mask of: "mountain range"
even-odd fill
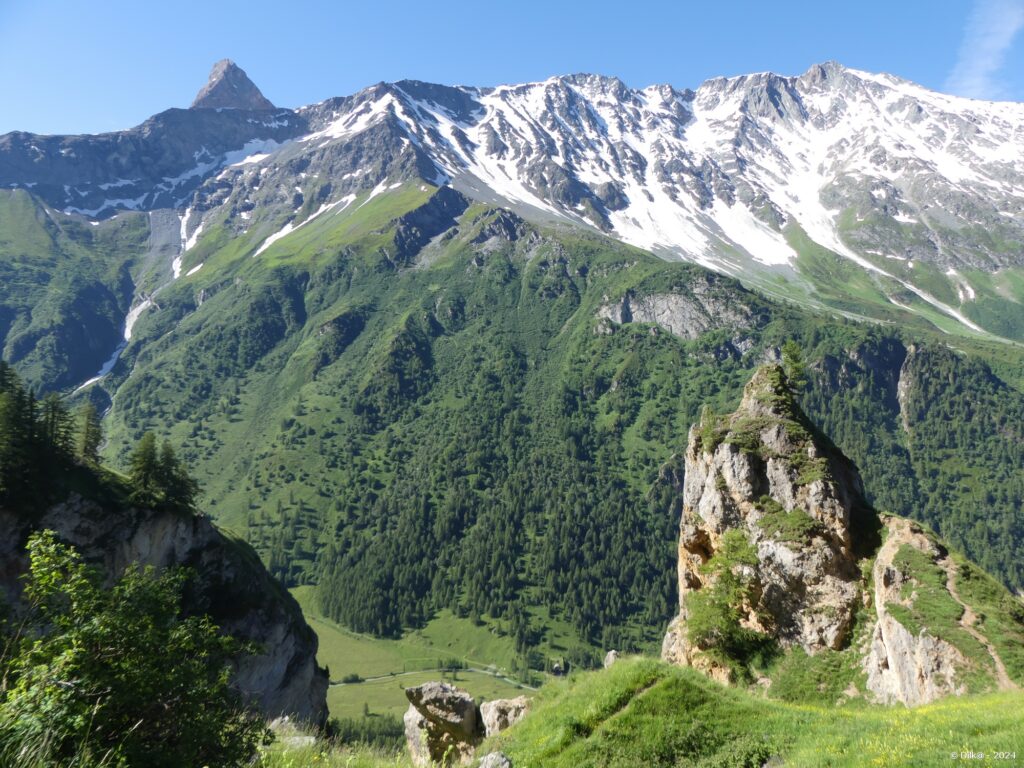
[[[107,460],[117,465],[148,428],[174,440],[205,486],[210,513],[254,545],[274,574],[290,586],[314,584],[324,613],[354,629],[391,636],[441,611],[514,624],[521,649],[545,645],[585,656],[599,646],[654,647],[677,602],[672,571],[679,455],[702,404],[731,409],[752,371],[792,339],[803,345],[810,372],[802,406],[862,469],[867,499],[877,507],[926,522],[1015,590],[1024,587],[1020,562],[1024,403],[1024,256],[1021,241],[1024,106],[955,99],[894,78],[823,63],[797,78],[765,74],[708,81],[693,91],[657,86],[634,91],[613,78],[578,74],[525,85],[469,89],[402,80],[294,110],[274,107],[235,64],[223,60],[189,109],[170,109],[127,131],[93,136],[0,136],[0,327],[3,355],[33,387],[96,403],[105,414]]]
[[[1024,106],[1013,103],[987,103],[941,95],[892,76],[864,73],[829,62],[793,78],[767,73],[709,80],[693,90],[661,86],[632,90],[615,78],[575,75],[498,88],[449,87],[412,81],[378,84],[356,94],[293,110],[275,109],[233,62],[217,64],[190,110],[169,110],[128,131],[96,136],[45,137],[15,132],[0,138],[0,187],[27,190],[61,218],[105,220],[124,210],[151,211],[152,240],[164,240],[174,254],[174,277],[200,266],[189,254],[205,233],[220,225],[259,252],[324,213],[336,214],[362,191],[377,195],[414,181],[433,186],[449,185],[471,199],[510,208],[531,221],[592,230],[669,258],[698,263],[774,295],[849,314],[896,322],[911,313],[949,332],[1021,339],[1024,335],[1021,276]],[[175,210],[176,232],[155,211]]]

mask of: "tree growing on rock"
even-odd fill
[[[200,491],[198,484],[189,474],[186,467],[177,457],[172,445],[166,440],[158,451],[155,435],[147,431],[143,436],[131,457],[129,474],[132,487],[132,501],[137,504],[153,506],[162,505],[179,512],[196,512],[196,499]]]
[[[790,339],[784,343],[781,349],[782,366],[789,385],[790,391],[797,394],[805,388],[808,382],[807,377],[807,370],[801,346],[794,340]]]
[[[155,435],[151,432],[146,432],[140,440],[129,460],[129,475],[132,488],[132,501],[144,505],[153,505],[159,500],[159,477],[160,473],[159,460]]]
[[[757,553],[741,531],[733,529],[723,535],[720,548],[700,569],[709,586],[689,594],[686,601],[688,614],[687,629],[690,641],[694,646],[710,653],[731,667],[736,662],[746,663],[764,644],[767,636],[743,626],[741,620],[752,600],[754,566],[758,564]]]

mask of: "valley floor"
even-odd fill
[[[475,626],[469,621],[445,613],[431,621],[424,629],[409,633],[399,639],[383,639],[352,632],[323,617],[316,607],[312,587],[298,587],[291,591],[302,607],[305,617],[319,637],[318,662],[329,669],[331,682],[328,694],[330,716],[340,718],[358,718],[365,714],[402,716],[409,705],[403,689],[432,680],[445,679],[483,699],[509,698],[531,692],[532,688],[508,676],[515,653],[510,637],[497,635],[488,626]],[[351,676],[362,678],[357,682],[343,682]],[[451,671],[454,662],[463,668]]]

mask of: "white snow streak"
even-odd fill
[[[253,255],[254,258],[260,255],[276,242],[299,229],[329,210],[340,207],[335,213],[339,213],[347,208],[355,198],[355,194],[350,194],[333,203],[325,203],[315,212],[302,222],[296,225],[293,220],[288,221],[279,231],[266,238]]]

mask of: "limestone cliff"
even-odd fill
[[[50,508],[30,524],[0,509],[0,526],[8,533],[0,542],[0,589],[8,602],[16,603],[20,590],[20,575],[27,567],[23,546],[31,529],[51,529],[78,550],[112,580],[134,563],[159,567],[186,566],[197,571],[196,592],[188,595],[187,611],[207,613],[227,633],[257,646],[259,653],[236,659],[232,682],[246,700],[269,718],[287,715],[294,719],[322,725],[326,718],[327,673],[316,664],[317,639],[293,598],[270,577],[250,547],[223,534],[206,518],[148,509],[122,509],[114,505],[100,504],[76,496]]]
[[[851,521],[867,509],[855,467],[813,431],[794,404],[781,369],[774,365],[761,368],[746,388],[738,411],[721,421],[705,416],[705,423],[691,428],[686,456],[678,567],[680,614],[670,628],[663,647],[663,657],[677,663],[696,663],[701,649],[692,647],[685,631],[687,595],[708,585],[703,567],[717,551],[727,530],[740,529],[757,552],[757,563],[751,576],[753,600],[742,608],[744,625],[776,637],[784,647],[798,645],[810,654],[825,648],[838,649],[847,640],[860,594],[859,573],[851,535]]]
[[[878,516],[866,501],[857,468],[807,420],[792,396],[783,370],[774,364],[760,368],[748,384],[738,410],[724,418],[707,414],[690,430],[682,486],[678,568],[679,613],[668,628],[661,653],[666,661],[698,668],[719,679],[732,680],[735,667],[723,661],[722,648],[693,630],[692,595],[717,586],[725,573],[744,586],[732,608],[747,636],[762,637],[784,652],[797,646],[809,655],[833,651],[856,655],[861,674],[849,690],[872,699],[914,705],[948,694],[974,689],[1015,686],[996,648],[974,624],[977,616],[994,609],[974,610],[955,591],[956,568],[945,547],[908,520]],[[731,531],[738,531],[749,558],[721,569],[713,561]],[[998,609],[1024,640],[1024,611],[1007,603]],[[927,613],[936,604],[942,608],[941,617]],[[959,625],[949,626],[946,616],[959,616]]]

